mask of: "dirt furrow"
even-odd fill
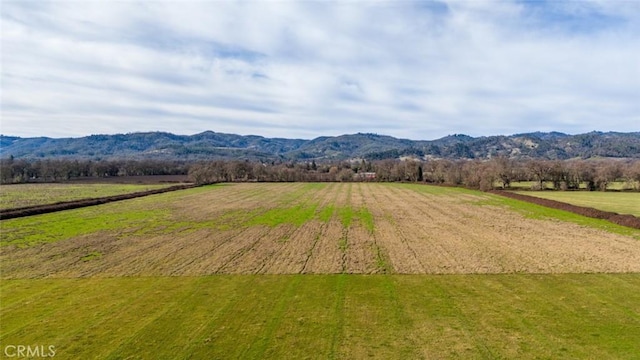
[[[368,203],[367,207],[374,217],[375,221],[375,235],[378,240],[378,245],[388,257],[394,272],[399,273],[420,273],[424,271],[424,267],[420,262],[415,251],[407,242],[406,238],[397,231],[397,227],[393,216],[398,214],[400,207],[393,199],[389,198],[387,191],[381,191],[380,187],[373,184],[365,184],[369,190],[366,198]],[[376,190],[371,189],[374,186]],[[384,208],[381,204],[385,204]]]
[[[264,266],[259,273],[276,274],[290,274],[303,272],[305,265],[313,250],[315,243],[321,234],[323,224],[317,221],[312,221],[303,225],[294,232],[285,242],[278,252],[266,261]]]
[[[349,239],[347,248],[346,248],[345,271],[346,273],[369,274],[377,272],[375,245],[372,234],[371,234],[365,229],[357,225],[352,225],[349,230],[348,235]]]
[[[239,255],[234,257],[222,267],[220,268],[220,272],[226,273],[251,274],[260,272],[265,265],[270,259],[278,254],[289,238],[295,227],[288,225],[279,225],[271,229],[250,246],[243,249],[237,253]]]
[[[316,245],[313,249],[310,257],[307,262],[306,266],[303,270],[303,273],[332,274],[342,272],[342,257],[343,253],[340,248],[339,243],[342,236],[343,227],[338,219],[332,218],[324,228],[318,240]]]

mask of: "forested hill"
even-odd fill
[[[209,131],[189,136],[159,132],[137,133],[110,135],[94,135],[77,138],[23,138],[0,135],[0,158],[10,157],[27,159],[50,158],[85,159],[143,159],[176,160],[229,159],[270,160],[337,160],[359,158],[372,160],[408,157],[422,159],[438,158],[453,159],[481,159],[500,155],[512,158],[563,159],[602,157],[625,158],[640,158],[640,132],[621,133],[613,132],[594,132],[576,135],[569,135],[557,132],[545,133],[539,132],[506,136],[472,137],[464,135],[451,135],[437,140],[419,141],[400,139],[389,136],[362,133],[332,137],[319,137],[313,140],[270,138],[219,133]]]

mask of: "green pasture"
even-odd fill
[[[162,188],[170,186],[162,184],[158,185],[122,184],[75,184],[62,183],[58,184],[26,184],[0,185],[0,209],[14,208],[55,203],[57,202],[78,200],[88,198],[105,197]]]
[[[391,276],[341,275],[238,275],[183,278],[116,278],[4,280],[0,286],[2,324],[0,342],[4,346],[15,344],[54,345],[57,359],[262,359],[295,359],[306,358],[329,359],[377,358],[382,359],[453,358],[478,359],[515,358],[521,359],[634,358],[640,354],[640,274],[520,275]]]
[[[531,191],[524,194],[531,196],[559,201],[575,205],[595,208],[600,210],[614,212],[622,214],[630,214],[640,217],[640,192],[599,192],[577,191]]]

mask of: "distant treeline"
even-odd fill
[[[4,184],[13,183],[40,182],[57,182],[80,178],[127,176],[160,175],[187,175],[190,165],[184,162],[147,160],[124,160],[120,161],[108,160],[95,161],[87,160],[70,160],[62,159],[30,160],[8,158],[0,160],[0,182]]]
[[[509,188],[512,182],[529,181],[534,183],[533,189],[544,189],[546,183],[552,183],[554,189],[561,190],[579,189],[581,185],[588,190],[606,190],[608,185],[617,181],[625,181],[629,190],[638,190],[640,179],[640,160],[567,160],[563,161],[533,160],[516,160],[499,157],[487,161],[473,160],[441,160],[419,161],[412,160],[348,161],[318,164],[310,162],[266,163],[253,163],[245,161],[218,161],[198,163],[191,166],[189,172],[190,179],[197,183],[206,183],[248,181],[294,182],[299,181],[341,181],[422,182],[487,190],[498,188]]]
[[[8,159],[0,160],[0,180],[4,183],[40,182],[63,181],[76,178],[151,175],[189,175],[190,180],[198,184],[225,182],[332,182],[336,181],[421,182],[488,190],[498,187],[509,188],[512,182],[533,181],[533,189],[543,189],[548,182],[557,190],[570,190],[582,187],[588,190],[605,190],[613,182],[622,181],[627,183],[626,189],[637,190],[640,183],[640,160],[589,159],[585,160],[516,160],[498,156],[490,160],[431,160],[427,161],[407,160],[366,160],[331,162],[299,161],[265,162],[243,160],[223,161],[182,162],[153,160],[135,161],[110,161],[44,160],[32,161]]]

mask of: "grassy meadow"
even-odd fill
[[[144,191],[167,187],[172,185],[160,184],[81,184],[58,183],[54,184],[22,184],[4,185],[0,186],[0,209],[5,209],[48,204],[65,201],[78,200],[88,198],[104,197]]]
[[[65,359],[91,358],[110,359],[140,358],[144,359],[309,358],[327,359],[342,358],[476,358],[480,359],[507,358],[634,358],[640,350],[640,275],[569,274],[563,275],[384,275],[230,275],[198,277],[112,278],[11,280],[2,282],[2,331],[0,338],[1,344],[42,344],[56,346],[56,358]]]
[[[526,192],[526,195],[549,199],[580,206],[589,207],[605,211],[634,215],[640,217],[640,192],[602,192],[596,191],[592,192],[584,191],[534,191],[530,192]]]

